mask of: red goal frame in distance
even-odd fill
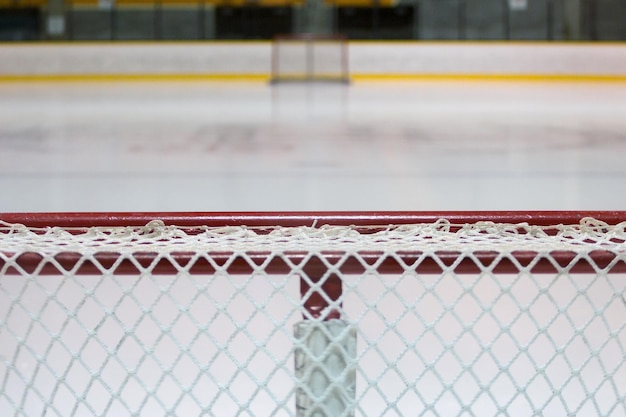
[[[68,213],[0,213],[0,220],[12,224],[20,224],[33,228],[59,227],[70,228],[72,233],[80,233],[91,227],[143,226],[154,220],[161,220],[166,225],[176,225],[189,234],[200,233],[204,227],[244,226],[254,228],[259,233],[278,227],[352,226],[361,233],[366,234],[384,230],[392,225],[432,223],[444,218],[454,225],[463,225],[486,221],[510,224],[525,224],[545,227],[580,223],[581,219],[590,217],[610,225],[615,225],[626,221],[626,211],[622,211],[464,212],[270,212],[266,213],[244,212],[238,213],[216,212],[160,212]],[[446,266],[455,265],[454,273],[478,273],[481,267],[489,267],[495,273],[513,273],[518,271],[518,267],[505,258],[498,259],[497,253],[488,251],[476,251],[473,256],[481,265],[457,251],[437,251],[437,258]],[[514,252],[513,256],[522,266],[534,262],[530,273],[557,273],[553,261],[566,268],[571,273],[592,273],[596,270],[588,261],[569,251],[550,252],[550,257],[537,257],[538,253],[526,250]],[[409,264],[417,273],[430,274],[442,273],[442,269],[436,261],[427,259],[415,264],[422,253],[418,251],[396,254],[406,266],[399,265],[396,259],[385,255],[382,251],[359,253],[359,257],[370,265],[378,262],[377,271],[382,274],[402,273]],[[316,292],[310,293],[310,285],[301,278],[301,291],[305,308],[313,317],[319,317],[328,306],[328,300],[337,301],[342,295],[342,284],[339,276],[333,273],[328,275],[321,289],[326,297]],[[18,256],[16,263],[26,271],[31,272],[38,268],[41,275],[59,274],[72,269],[80,259],[80,254],[72,252],[60,252],[54,259],[65,271],[50,263],[40,266],[41,255],[30,252]],[[156,259],[158,255],[150,252],[133,253],[134,260],[145,266],[151,265],[153,274],[174,274],[177,268],[164,258]],[[626,273],[626,261],[613,262],[616,256],[609,251],[593,250],[587,258],[601,269],[609,268],[607,272]],[[343,260],[337,271],[343,274],[359,274],[364,272],[364,267],[357,259],[350,257],[344,260],[341,252],[323,252],[325,262],[334,265]],[[247,253],[249,259],[259,265],[267,261],[265,269],[269,274],[284,274],[289,272],[289,266],[268,252]],[[312,256],[301,269],[312,282],[322,279],[328,272],[327,264]],[[236,258],[226,270],[231,274],[248,274],[253,272],[248,260]],[[121,255],[114,252],[95,253],[94,258],[103,265],[113,265]],[[114,274],[125,275],[140,273],[128,259],[116,266]],[[205,262],[200,265],[192,265],[187,269],[190,274],[211,274],[213,268]],[[181,265],[187,265],[192,258],[191,254],[173,250],[171,256]],[[75,270],[76,275],[100,273],[95,266],[85,262]],[[295,264],[300,265],[306,257],[306,253],[295,251],[284,254]],[[228,261],[232,253],[214,253],[210,256],[219,263]],[[339,311],[327,311],[324,318],[339,318]],[[15,268],[8,268],[6,274],[20,274]],[[451,231],[457,230],[461,226],[452,226]],[[552,233],[549,227],[545,232]]]
[[[292,82],[323,81],[345,83],[349,83],[348,37],[342,34],[281,34],[275,36],[272,42],[270,83],[274,84],[282,82]],[[339,77],[323,77],[315,76],[315,70],[314,66],[315,60],[313,54],[313,46],[315,42],[328,42],[336,41],[341,49],[340,56],[340,65],[341,69]],[[280,76],[280,55],[279,50],[281,42],[301,42],[305,45],[306,51],[306,64],[305,75],[301,77]]]

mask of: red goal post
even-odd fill
[[[291,212],[287,213],[273,212],[260,213],[252,212],[227,213],[223,212],[163,212],[69,213],[0,213],[0,221],[10,224],[20,224],[35,230],[50,228],[66,229],[70,233],[81,233],[96,227],[108,228],[141,227],[155,220],[161,221],[166,226],[174,226],[191,235],[203,232],[206,228],[245,227],[263,234],[279,228],[319,228],[323,226],[348,227],[364,235],[368,235],[404,225],[429,224],[444,219],[450,224],[449,231],[453,233],[469,225],[487,222],[495,224],[520,225],[517,229],[520,234],[528,233],[525,227],[540,227],[548,234],[555,234],[562,225],[576,225],[583,219],[589,218],[612,225],[626,221],[626,211],[560,211],[526,212],[503,211],[499,212]],[[541,257],[534,267],[533,272],[554,271],[553,263]],[[488,265],[493,259],[494,251],[478,249],[475,259]],[[573,259],[567,251],[553,251],[553,260],[561,265]],[[600,250],[593,250],[589,257],[601,263],[613,257]],[[440,251],[441,259],[452,262],[462,255],[457,251]],[[476,272],[470,261],[458,263],[454,272]],[[441,270],[434,264],[418,265],[420,272],[437,273]],[[515,251],[515,257],[521,260],[536,256],[534,252],[527,250]],[[157,263],[152,266],[155,274],[172,272],[163,264]],[[380,272],[394,272],[393,262],[380,262]],[[380,256],[374,245],[371,252],[361,252],[365,259],[372,260]],[[134,255],[143,262],[149,262],[155,255],[147,252]],[[341,267],[344,273],[358,273],[359,267],[352,271],[352,263],[348,262]],[[61,264],[72,259],[71,255],[60,253],[57,258]],[[589,271],[583,265],[571,264],[570,271],[574,272],[579,269]],[[409,259],[416,256],[409,251],[404,251],[398,256]],[[19,259],[25,266],[36,260],[24,256]],[[513,266],[502,263],[497,271],[507,272]],[[622,271],[626,266],[619,262],[614,267]],[[331,249],[327,254],[329,259],[337,258]],[[233,273],[239,272],[236,261],[231,268]],[[264,255],[260,251],[254,258],[263,259]],[[50,265],[41,271],[47,272],[54,266]],[[125,273],[124,267],[120,266],[119,272]],[[173,253],[174,258],[185,255]],[[116,256],[109,253],[98,256]],[[273,265],[267,266],[272,271]]]
[[[275,36],[272,42],[272,54],[270,83],[291,82],[315,82],[319,81],[349,83],[349,70],[348,39],[345,35],[337,34],[290,34]]]
[[[71,234],[85,233],[92,228],[141,228],[156,220],[167,226],[173,226],[191,236],[213,229],[229,227],[245,227],[261,235],[282,229],[333,227],[344,227],[366,236],[407,225],[432,224],[445,219],[449,233],[454,234],[469,226],[480,224],[507,225],[507,233],[530,234],[531,228],[538,228],[547,235],[555,235],[563,225],[577,225],[586,218],[612,225],[626,222],[626,211],[574,211],[508,212],[370,212],[214,213],[191,212],[187,213],[6,213],[0,215],[0,220],[8,224],[21,224],[41,234],[50,228],[64,229]],[[590,245],[588,255],[580,258],[573,250],[555,249],[546,254],[527,246],[512,250],[512,257],[500,257],[495,246],[483,245],[472,247],[471,242],[467,246],[471,256],[459,249],[441,249],[436,252],[437,262],[430,256],[421,259],[423,248],[416,247],[414,251],[405,249],[392,255],[382,252],[375,244],[357,254],[360,261],[333,247],[322,248],[324,260],[308,259],[301,270],[313,279],[318,279],[328,272],[329,266],[341,263],[337,271],[346,275],[364,273],[362,261],[377,265],[376,270],[379,274],[400,273],[409,266],[417,273],[440,274],[445,266],[454,265],[454,273],[478,273],[484,267],[495,273],[516,273],[521,265],[532,265],[531,273],[556,273],[558,267],[566,268],[569,273],[587,273],[610,266],[610,272],[626,272],[626,261],[616,261],[615,253]],[[177,247],[171,246],[172,253],[165,257],[149,251],[137,251],[131,256],[138,264],[126,259],[115,266],[115,274],[135,274],[139,272],[137,264],[149,267],[151,274],[170,274],[176,271],[175,261],[182,265],[199,262],[186,268],[189,273],[215,273],[215,268],[193,257],[191,252],[176,251]],[[81,254],[71,251],[60,251],[54,257],[55,263],[44,262],[41,266],[42,256],[34,252],[20,254],[15,260],[16,264],[28,271],[38,270],[39,274],[56,274],[72,270],[76,275],[98,272],[91,262],[79,263]],[[289,266],[268,251],[257,250],[249,252],[248,257],[231,259],[226,272],[230,274],[248,274],[254,271],[251,262],[264,266],[264,273],[279,274],[288,272]],[[94,254],[93,259],[104,265],[114,265],[121,256],[103,245],[103,250]],[[306,257],[306,249],[285,249],[285,257],[298,266]],[[339,280],[329,280],[324,289],[332,299],[340,299],[341,284]],[[217,263],[225,263],[232,257],[232,253],[216,245],[211,256]],[[306,305],[314,316],[318,316],[327,303],[315,296]],[[14,267],[4,270],[5,274],[17,273]],[[585,244],[584,240],[576,243],[583,249]],[[491,238],[498,239],[503,237],[496,234]],[[0,258],[0,268],[6,263]],[[309,288],[303,288],[303,296]]]

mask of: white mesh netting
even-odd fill
[[[5,416],[357,416],[626,416],[626,223],[611,225],[585,218],[578,224],[546,227],[483,222],[459,226],[442,219],[436,223],[381,227],[174,227],[155,220],[144,226],[40,229],[0,222],[0,415]]]

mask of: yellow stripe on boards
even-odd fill
[[[626,74],[622,75],[586,74],[355,74],[350,76],[350,79],[356,82],[365,82],[369,81],[382,82],[396,82],[429,81],[437,82],[446,81],[479,82],[501,81],[524,82],[578,82],[597,83],[602,82],[619,83],[626,82]]]
[[[0,75],[0,82],[113,82],[117,81],[122,82],[166,82],[189,81],[226,82],[230,81],[237,82],[268,82],[270,78],[269,75],[263,74],[38,74],[36,75]]]
[[[491,82],[495,81],[518,82],[574,82],[597,83],[626,83],[626,75],[584,74],[351,74],[349,80],[356,82]],[[270,82],[270,74],[248,73],[240,73],[236,74],[228,73],[214,74],[208,73],[206,74],[12,74],[0,75],[0,82],[144,82],[175,82],[182,81],[215,82]],[[308,82],[305,78],[301,82]]]

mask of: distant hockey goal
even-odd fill
[[[626,212],[590,212],[508,213],[279,213],[260,214],[202,213],[0,214],[0,415],[17,417],[238,416],[345,417],[421,416],[440,417],[551,416],[626,417]]]
[[[302,34],[298,35],[280,35],[275,37],[272,44],[272,58],[271,83],[292,82],[327,81],[345,83],[349,82],[348,59],[348,42],[346,37],[341,35],[327,35]]]

